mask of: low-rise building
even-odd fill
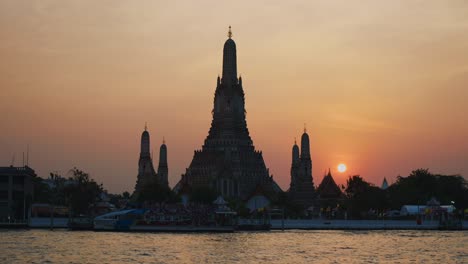
[[[15,167],[11,166],[9,167],[0,167],[0,222],[17,221],[23,221],[27,219],[33,197],[33,185],[32,180],[36,175],[33,169],[29,168],[28,166],[20,167]]]

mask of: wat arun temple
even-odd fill
[[[218,76],[212,113],[213,117],[209,131],[201,150],[195,150],[192,162],[181,178],[175,189],[188,185],[193,189],[201,187],[208,187],[213,189],[223,196],[244,199],[253,193],[257,188],[261,188],[264,192],[272,194],[282,191],[274,180],[265,164],[261,151],[256,150],[249,133],[246,120],[245,97],[242,82],[242,78],[237,76],[237,65],[236,44],[232,38],[231,30],[229,30],[228,38],[224,44],[222,78]]]
[[[241,77],[237,76],[237,57],[236,44],[232,38],[231,28],[229,27],[228,38],[224,44],[223,54],[222,77],[218,76],[213,105],[211,126],[201,149],[195,150],[193,158],[189,166],[173,189],[177,193],[190,192],[197,189],[212,190],[226,198],[237,199],[245,201],[256,195],[262,195],[271,200],[276,200],[283,191],[274,180],[265,163],[261,151],[256,150],[247,127],[244,90]],[[301,148],[295,143],[292,149],[291,174],[291,181],[290,186],[286,193],[290,200],[303,208],[307,208],[319,200],[340,197],[341,192],[329,174],[316,190],[313,183],[309,136],[305,128],[301,138]],[[145,182],[156,181],[168,187],[167,147],[164,143],[161,147],[158,172],[155,171],[149,151],[149,134],[145,129],[142,135],[138,177],[135,192],[139,191]]]

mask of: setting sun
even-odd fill
[[[347,166],[344,164],[342,163],[338,165],[337,168],[340,173],[342,173],[346,171],[347,170]]]

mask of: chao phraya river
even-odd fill
[[[177,234],[155,233],[124,233],[56,230],[0,230],[0,263],[256,263],[260,262],[267,263],[468,263],[468,231],[453,232],[431,231],[281,231],[223,234]]]

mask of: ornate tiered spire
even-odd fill
[[[237,70],[236,45],[234,41],[232,39],[232,34],[231,27],[229,27],[228,37],[229,37],[227,41],[225,42],[223,52],[223,71],[222,78],[223,82],[232,82],[237,79]]]
[[[213,147],[219,149],[232,149],[240,146],[251,147],[252,143],[248,130],[246,121],[245,100],[242,84],[242,78],[237,79],[237,70],[236,45],[232,38],[232,31],[229,29],[228,39],[225,41],[223,49],[223,60],[222,75],[220,79],[218,76],[212,113],[213,117],[209,134],[205,142],[204,147]]]
[[[296,137],[294,143],[292,150],[292,161],[293,165],[298,163],[300,159],[299,151],[300,153],[300,151],[296,141]]]
[[[176,186],[176,190],[186,184],[193,188],[204,187],[213,188],[224,197],[229,197],[245,199],[260,185],[270,193],[281,191],[270,175],[260,151],[256,151],[249,134],[246,121],[245,96],[242,86],[242,78],[237,78],[236,44],[232,38],[232,31],[229,27],[228,38],[224,43],[223,54],[222,76],[217,81],[217,85],[214,95],[211,126],[203,145],[202,150],[195,151],[193,159],[180,181]]]
[[[150,156],[150,138],[149,133],[147,130],[147,126],[145,122],[145,129],[142,134],[141,139],[141,151],[140,156]]]
[[[301,138],[301,159],[309,159],[310,161],[310,148],[309,137],[306,131],[306,127],[304,127],[304,132]]]

